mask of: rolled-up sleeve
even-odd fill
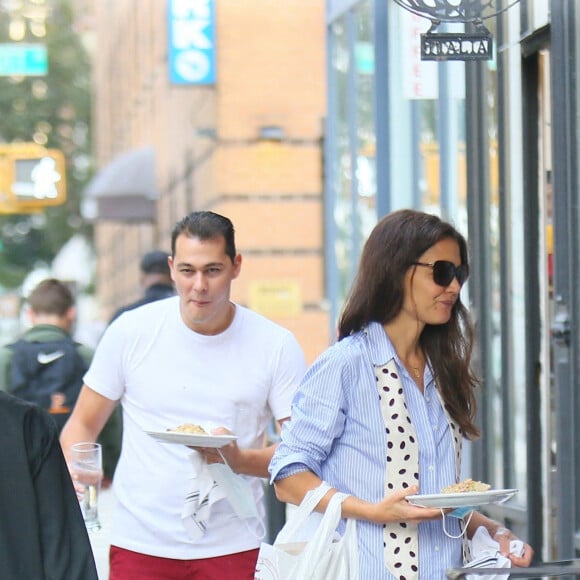
[[[284,423],[281,435],[281,442],[270,464],[269,468],[272,482],[306,470],[311,471],[322,478],[322,466],[329,454],[336,439],[340,437],[344,428],[346,413],[346,402],[345,385],[353,385],[353,375],[351,367],[335,348],[330,348],[317,359],[307,372],[295,396],[292,404],[291,421]]]

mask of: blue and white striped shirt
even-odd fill
[[[418,437],[419,453],[420,494],[440,493],[443,487],[455,482],[455,453],[449,426],[428,365],[424,377],[425,391],[423,395],[406,370],[382,326],[372,322],[366,330],[345,338],[325,351],[308,370],[293,401],[292,420],[284,424],[281,443],[270,464],[272,482],[308,469],[341,491],[371,502],[379,502],[384,496],[386,467],[387,441],[373,367],[394,359],[398,365],[409,412]],[[419,577],[423,580],[445,579],[445,569],[460,566],[462,556],[461,539],[451,539],[444,534],[441,520],[423,522],[419,526]],[[357,522],[361,580],[395,580],[384,565],[383,526],[362,520]],[[455,536],[460,534],[458,519],[446,517],[447,532]]]

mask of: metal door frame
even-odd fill
[[[556,513],[556,528],[555,549],[557,558],[573,558],[580,547],[580,497],[578,489],[580,482],[580,355],[580,293],[578,280],[580,273],[580,231],[579,126],[580,98],[578,76],[580,69],[578,40],[580,33],[580,13],[576,0],[551,0],[551,61],[553,165],[554,227],[554,292],[556,307],[551,331],[554,357],[554,377],[556,388],[557,422],[557,472],[554,484]]]

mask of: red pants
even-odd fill
[[[115,546],[110,546],[110,571],[109,580],[253,580],[258,554],[258,549],[212,558],[193,560],[180,560],[147,555],[120,548]]]

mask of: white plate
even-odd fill
[[[220,435],[198,434],[187,433],[167,431],[146,431],[146,433],[158,440],[165,443],[173,443],[197,447],[205,447],[220,448],[237,439],[236,435]]]
[[[501,503],[513,497],[520,490],[514,489],[501,489],[499,490],[490,490],[482,492],[469,492],[421,495],[412,495],[405,498],[413,505],[431,508],[446,508],[469,507],[475,507],[495,503]]]

